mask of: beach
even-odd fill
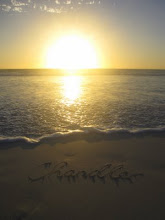
[[[0,0],[0,220],[165,220],[165,71],[165,0],[148,0],[144,1],[130,0]]]
[[[74,141],[63,143],[39,144],[32,149],[28,149],[21,148],[21,144],[12,148],[1,149],[0,160],[1,161],[0,172],[1,203],[0,206],[1,219],[73,219],[110,219],[114,220],[121,219],[165,219],[165,214],[164,210],[165,194],[164,186],[165,182],[164,170],[165,172],[165,161],[164,136],[160,137],[145,136],[137,138],[131,138],[92,142],[88,141]],[[86,172],[87,176],[78,175],[74,179],[73,175],[82,170]],[[60,173],[55,171],[60,170]]]
[[[30,70],[0,70],[1,90],[0,99],[0,220],[12,219],[17,220],[55,220],[110,220],[146,220],[165,219],[164,205],[165,201],[165,192],[164,188],[165,182],[165,151],[164,147],[165,139],[164,94],[165,90],[164,85],[165,80],[164,71],[154,70],[107,70],[89,71],[85,74],[75,75],[59,75],[57,71],[41,70],[36,71]]]

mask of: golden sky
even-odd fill
[[[47,68],[46,60],[48,56],[47,51],[51,47],[61,38],[74,33],[87,40],[96,53],[98,59],[98,63],[97,67],[102,68],[146,68],[161,69],[165,68],[165,64],[164,60],[165,54],[165,17],[164,13],[165,5],[162,0],[156,2],[152,0],[144,2],[132,0],[114,1],[86,1],[86,3],[82,3],[83,7],[79,8],[81,4],[74,5],[71,1],[67,1],[67,9],[63,7],[66,10],[60,12],[54,9],[59,8],[59,3],[51,7],[47,5],[37,6],[33,3],[33,10],[27,12],[27,4],[21,6],[21,1],[17,1],[17,5],[0,5],[0,28],[1,32],[0,37],[0,68]],[[81,59],[85,59],[85,56],[81,56]],[[64,54],[67,50],[62,49]]]

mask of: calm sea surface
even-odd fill
[[[76,131],[82,132],[97,131],[106,132],[114,130],[127,130],[132,131],[150,129],[165,129],[165,71],[153,70],[136,70],[102,71],[90,74],[90,70],[84,75],[71,75],[67,74],[61,75],[53,74],[49,74],[49,71],[41,70],[37,71],[31,70],[26,71],[20,70],[9,71],[0,70],[0,138],[18,137],[39,138],[43,136],[48,136],[52,134],[63,134]]]

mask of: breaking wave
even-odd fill
[[[85,127],[80,130],[76,130],[65,132],[58,132],[50,135],[46,135],[39,138],[30,138],[22,136],[14,137],[0,137],[0,149],[6,149],[18,146],[22,148],[33,148],[41,144],[46,144],[53,145],[57,143],[66,143],[75,141],[84,140],[88,142],[97,142],[106,140],[110,140],[130,138],[136,137],[137,138],[148,136],[159,137],[165,137],[165,127],[155,128],[132,129],[111,129],[107,130],[90,127]]]

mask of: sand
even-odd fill
[[[104,220],[109,219],[113,220],[124,219],[146,219],[165,219],[165,212],[164,208],[165,200],[165,138],[155,137],[145,137],[141,138],[133,138],[107,141],[93,142],[79,141],[67,143],[52,144],[50,145],[46,144],[37,146],[33,149],[23,149],[19,146],[9,149],[0,151],[0,219],[50,219],[64,220],[99,219]],[[77,172],[84,170],[86,175]]]

